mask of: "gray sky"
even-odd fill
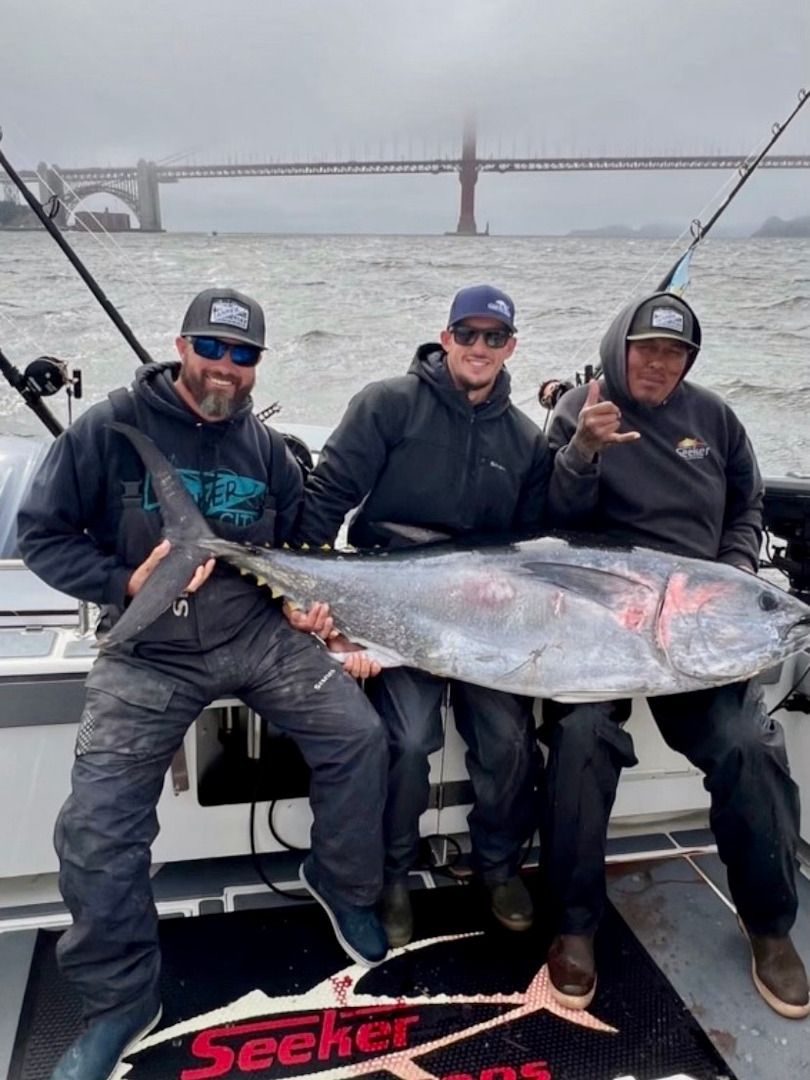
[[[750,152],[793,109],[799,87],[810,89],[810,0],[408,0],[70,0],[4,0],[0,36],[0,124],[4,130],[3,148],[17,168],[35,167],[41,159],[65,165],[125,164],[192,154],[195,161],[458,155],[464,112],[478,114],[479,154],[497,156]],[[456,227],[459,181],[451,176],[186,181],[160,190],[164,223],[168,229],[316,231],[440,232]],[[717,195],[729,175],[714,172],[481,176],[476,191],[477,219],[499,233],[541,233],[618,223],[670,222],[683,227]],[[723,220],[725,225],[753,228],[772,213],[787,218],[810,213],[810,170],[757,172]],[[777,146],[782,153],[810,153],[810,102]],[[122,209],[105,195],[90,205]]]

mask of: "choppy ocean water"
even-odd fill
[[[257,378],[256,407],[279,401],[284,422],[334,425],[351,395],[368,381],[406,371],[416,345],[437,338],[456,288],[488,280],[511,294],[516,302],[519,345],[510,363],[514,399],[542,425],[547,415],[536,405],[536,386],[547,377],[568,377],[596,356],[599,340],[614,312],[632,297],[653,289],[684,247],[667,241],[526,237],[302,236],[167,234],[134,234],[99,238],[75,233],[68,239],[154,359],[168,358],[187,303],[198,290],[213,284],[232,285],[260,299],[267,313],[269,349]],[[810,473],[810,240],[708,240],[697,248],[688,297],[702,321],[705,344],[692,378],[724,395],[746,424],[765,474]],[[130,380],[138,361],[52,239],[44,233],[0,233],[0,349],[20,369],[39,354],[55,355],[82,371],[86,391],[80,409]],[[40,433],[42,426],[14,391],[0,379],[0,433]],[[59,419],[67,419],[64,397],[49,400]]]

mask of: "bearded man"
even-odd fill
[[[234,696],[296,740],[311,770],[312,850],[302,865],[302,880],[328,912],[341,945],[355,961],[371,966],[386,957],[387,941],[374,909],[382,886],[382,822],[387,764],[386,739],[378,716],[352,677],[340,669],[313,636],[292,629],[277,601],[229,566],[209,561],[193,569],[186,591],[148,628],[122,644],[103,648],[88,677],[72,775],[72,792],[58,816],[55,841],[60,861],[60,889],[74,921],[56,946],[61,969],[80,993],[86,1028],[57,1064],[51,1080],[109,1080],[122,1057],[160,1018],[158,922],[149,879],[150,847],[158,832],[156,808],[167,770],[192,721],[215,699]],[[55,589],[103,607],[102,630],[113,624],[129,601],[172,554],[148,476],[128,440],[110,425],[114,419],[138,426],[171,461],[214,532],[228,539],[278,546],[289,536],[302,494],[302,473],[281,438],[252,415],[251,392],[265,346],[265,317],[258,302],[232,289],[212,288],[200,293],[188,307],[176,345],[180,361],[149,364],[138,370],[132,390],[118,390],[80,416],[52,445],[17,520],[20,551],[28,566]]]

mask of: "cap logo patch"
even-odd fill
[[[512,318],[512,312],[508,304],[500,298],[496,300],[487,303],[487,308],[491,310],[496,311],[510,319]]]
[[[684,327],[684,319],[683,314],[671,308],[662,308],[653,308],[651,323],[651,328],[663,329],[683,333]]]
[[[245,331],[249,328],[250,312],[248,307],[234,299],[217,299],[212,301],[209,320],[211,324],[230,326]]]

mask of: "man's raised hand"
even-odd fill
[[[601,399],[601,390],[597,378],[588,383],[587,397],[578,416],[577,427],[571,442],[586,460],[591,461],[608,446],[615,444],[636,441],[641,437],[638,431],[620,432],[621,412],[613,402]]]

